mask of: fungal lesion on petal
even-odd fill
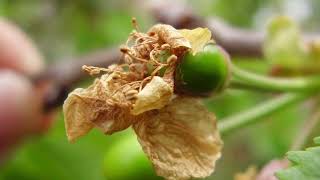
[[[136,123],[133,126],[139,141],[148,157],[152,162],[157,174],[166,178],[167,179],[181,179],[200,178],[209,176],[214,170],[216,161],[221,157],[221,149],[223,144],[217,129],[216,124],[215,116],[206,109],[198,100],[191,98],[186,98],[178,97],[171,102],[170,104],[153,114],[150,114],[149,119],[143,120]]]

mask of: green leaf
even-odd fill
[[[287,169],[283,170],[277,172],[276,175],[279,179],[280,180],[319,180],[320,178],[320,145],[320,137],[318,137],[313,140],[319,146],[308,148],[304,151],[292,151],[287,153],[287,158],[291,161],[293,165]]]

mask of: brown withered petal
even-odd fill
[[[138,93],[136,102],[135,103],[131,112],[133,115],[137,115],[150,110],[156,109],[160,109],[167,105],[171,98],[173,94],[173,88],[160,77],[156,76],[152,78],[152,79],[143,89],[143,90]]]
[[[94,126],[100,128],[104,133],[109,134],[125,129],[132,125],[132,123],[143,117],[141,116],[134,116],[130,114],[131,104],[128,103],[124,98],[121,91],[118,93],[113,92],[123,84],[115,83],[110,83],[113,79],[113,74],[109,75],[105,74],[99,79],[95,80],[94,84],[86,89],[79,88],[70,93],[63,106],[64,113],[65,117],[65,123],[68,139],[71,141],[75,141],[79,137],[86,134]]]
[[[92,118],[87,116],[91,116],[91,109],[87,106],[83,104],[81,97],[77,95],[79,94],[83,94],[81,93],[86,90],[79,88],[73,91],[68,97],[64,103],[63,108],[65,119],[64,117],[65,121],[66,133],[69,141],[73,142],[78,138],[86,134],[95,126],[88,120]]]
[[[169,25],[163,24],[156,24],[158,25],[154,25],[151,29],[150,27],[149,32],[152,32],[157,33],[161,41],[170,45],[176,55],[184,52],[189,49],[191,49],[191,45],[188,40],[183,37],[179,32],[178,30]]]
[[[134,129],[138,136],[138,139],[148,157],[152,162],[157,174],[166,178],[167,179],[188,179],[193,177],[198,178],[209,176],[214,170],[216,161],[220,158],[223,144],[216,127],[215,117],[212,113],[208,112],[204,106],[197,99],[178,97],[165,107],[157,111],[148,112],[153,114],[149,114],[149,119],[139,121],[133,125]]]

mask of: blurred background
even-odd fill
[[[117,0],[80,0],[76,1],[66,0],[0,0],[0,15],[19,26],[34,42],[43,56],[47,65],[60,60],[81,55],[100,48],[117,46],[126,41],[128,34],[132,31],[131,17],[136,17],[142,30],[146,30],[155,22],[142,6],[146,4],[141,1]],[[127,130],[110,136],[106,136],[95,130],[72,145],[66,139],[61,107],[59,108],[57,114],[49,128],[40,133],[29,138],[10,152],[0,166],[0,179],[9,180],[21,179],[30,180],[46,179],[79,180],[128,179],[160,179],[154,175],[149,163],[145,158],[131,130]],[[231,179],[235,173],[246,170],[248,166],[254,165],[259,168],[272,159],[283,157],[290,147],[301,123],[301,119],[306,119],[308,112],[308,105],[292,106],[267,118],[268,120],[245,128],[223,137],[225,143],[222,159],[218,162],[216,171],[209,179]],[[263,31],[268,19],[277,14],[285,14],[292,17],[301,24],[304,31],[316,32],[320,30],[320,0],[211,0],[191,1],[187,2],[193,7],[194,11],[204,17],[209,16],[215,16],[234,26]],[[215,112],[219,119],[253,106],[271,97],[273,95],[244,91],[228,91],[222,95],[204,101],[210,111]],[[261,59],[233,57],[233,61],[241,66],[254,71],[264,73],[268,71],[270,67]],[[77,86],[86,86],[91,83],[91,80],[85,80]]]

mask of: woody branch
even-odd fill
[[[232,56],[258,57],[262,57],[262,45],[264,38],[264,33],[247,30],[231,26],[220,20],[214,17],[202,18],[198,15],[189,7],[178,2],[168,4],[166,0],[164,3],[154,3],[146,9],[153,15],[155,21],[162,23],[169,24],[177,28],[183,28],[206,27],[210,29],[216,42],[220,45]],[[31,78],[36,84],[45,81],[50,81],[50,87],[43,101],[45,111],[49,111],[62,104],[67,94],[76,82],[77,83],[87,75],[81,71],[82,65],[88,65],[105,67],[111,64],[119,62],[121,55],[120,49],[116,47],[114,48],[108,48],[99,50],[99,51],[90,53],[82,57],[61,61],[55,64],[50,65],[46,70]],[[315,34],[305,34],[304,39],[306,43],[309,43],[320,36]]]

